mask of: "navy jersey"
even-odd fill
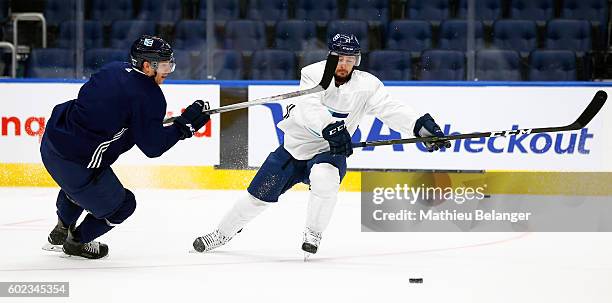
[[[105,66],[91,77],[80,89],[78,98],[55,106],[46,127],[44,138],[49,144],[42,144],[41,149],[50,148],[60,157],[83,165],[89,168],[98,168],[110,166],[123,153],[129,150],[135,145],[148,157],[158,157],[177,143],[181,136],[178,126],[163,127],[162,122],[166,112],[166,101],[160,88],[153,79],[134,69],[128,63],[114,62]]]

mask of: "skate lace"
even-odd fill
[[[84,245],[84,249],[88,252],[94,254],[98,254],[100,250],[100,246],[98,242],[90,242],[85,244]]]
[[[218,230],[203,236],[201,238],[205,245],[207,251],[218,247],[226,243],[229,239],[226,237],[220,234]]]
[[[304,242],[307,243],[313,244],[318,247],[321,240],[322,236],[321,232],[317,232],[307,227],[304,233]]]

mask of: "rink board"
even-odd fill
[[[239,190],[245,190],[254,176],[257,170],[240,170],[220,169],[204,166],[195,167],[181,166],[149,166],[117,165],[114,170],[124,185],[129,188],[188,189]],[[493,182],[489,183],[488,194],[521,194],[553,196],[557,195],[580,196],[612,196],[612,187],[608,186],[612,181],[612,173],[543,172],[521,172],[523,178],[517,180],[513,173],[501,174],[499,170],[477,174],[484,178],[491,175],[497,175]],[[12,164],[0,163],[0,187],[57,187],[56,183],[50,177],[41,164]],[[362,172],[356,171],[349,171],[342,182],[340,191],[357,192],[362,191]],[[451,173],[437,173],[415,172],[411,174],[415,179],[424,176],[431,178],[436,178],[443,183],[454,178],[473,178],[472,174]],[[307,185],[299,184],[292,189],[299,191],[308,190]]]
[[[603,89],[610,93],[609,88],[571,85],[567,87],[543,86],[471,86],[433,85],[415,86],[413,82],[403,86],[395,83],[388,86],[391,95],[400,100],[426,100],[421,102],[409,102],[418,111],[428,111],[450,131],[507,129],[516,124],[522,128],[566,124],[574,119],[586,105],[596,90]],[[422,169],[530,171],[544,171],[555,174],[551,180],[571,180],[573,175],[564,173],[570,171],[612,171],[611,158],[603,153],[611,147],[609,132],[612,128],[609,106],[605,107],[589,126],[587,133],[573,132],[565,134],[561,141],[561,148],[568,149],[574,135],[573,153],[560,154],[555,152],[556,136],[550,136],[551,143],[546,152],[536,153],[529,144],[522,143],[527,153],[522,153],[515,143],[515,153],[491,153],[487,143],[462,142],[458,151],[429,154],[419,151],[416,145],[377,147],[373,150],[358,150],[349,160],[349,169]],[[0,186],[56,186],[43,167],[38,152],[42,128],[54,105],[75,97],[82,82],[72,83],[27,83],[1,82],[2,106],[0,113]],[[141,188],[190,189],[245,189],[256,170],[219,170],[212,166],[219,164],[220,142],[219,115],[214,115],[209,125],[200,132],[197,139],[180,143],[159,159],[146,159],[136,147],[120,159],[114,169],[126,186]],[[279,133],[275,126],[276,119],[283,114],[281,104],[271,104],[266,106],[254,106],[249,111],[249,165],[256,168],[279,143]],[[220,87],[224,83],[191,82],[162,86],[168,102],[168,116],[174,115],[194,99],[207,99],[214,108],[220,105]],[[363,140],[384,139],[399,135],[371,117],[366,117],[354,139]],[[280,85],[268,82],[249,87],[249,100],[295,90],[294,83]],[[340,188],[344,191],[360,191],[360,172],[349,171]],[[541,150],[547,145],[547,138],[539,138],[533,148]],[[507,148],[499,141],[492,144],[493,148]],[[562,192],[564,182],[558,182],[557,188]],[[513,190],[520,194],[522,188],[518,186]],[[297,190],[306,190],[306,186],[298,186]],[[482,148],[482,152],[471,152]],[[579,141],[586,136],[583,144]],[[250,82],[238,85],[254,84]]]
[[[0,151],[0,163],[41,163],[39,148],[45,125],[55,105],[76,98],[82,83],[6,83],[0,82],[1,101],[0,106]],[[220,119],[218,115],[212,117],[210,122],[196,134],[196,138],[178,144],[159,158],[149,159],[135,147],[119,159],[118,164],[139,165],[175,165],[208,166],[220,164]],[[172,116],[179,113],[195,99],[204,99],[210,102],[211,107],[218,107],[220,103],[220,92],[219,85],[188,85],[171,84],[161,86],[167,101],[167,116]],[[197,152],[203,150],[207,153]]]
[[[429,153],[419,144],[358,148],[348,160],[349,168],[372,169],[415,169],[470,170],[545,171],[565,172],[580,171],[612,171],[612,156],[608,152],[612,146],[612,112],[608,103],[586,128],[578,131],[508,137],[459,140],[453,142],[453,147],[442,152]],[[567,125],[575,120],[589,103],[597,90],[602,89],[611,94],[611,87],[551,86],[460,86],[386,86],[391,98],[409,104],[419,115],[430,113],[447,134],[496,131],[517,128],[531,128]],[[283,102],[249,107],[249,166],[259,167],[270,152],[282,142],[283,134],[276,126],[286,112],[286,104],[299,104],[300,98],[295,98]],[[366,116],[353,136],[353,142],[394,139],[412,137],[412,134],[401,134],[392,130],[381,121],[372,116]],[[250,85],[249,98],[254,99],[298,90],[297,85]]]

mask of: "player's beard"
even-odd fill
[[[334,78],[336,86],[340,86],[340,85],[344,84],[350,80],[353,70],[352,70],[344,76],[338,75],[338,73],[336,73],[334,74]]]

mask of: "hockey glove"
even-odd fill
[[[353,152],[350,133],[349,134],[343,121],[337,121],[325,127],[322,132],[323,134],[323,138],[329,142],[330,147],[330,151],[332,155],[343,155],[349,157]]]
[[[181,115],[175,119],[174,124],[178,126],[182,134],[180,139],[183,140],[183,139],[192,137],[194,133],[200,129],[210,120],[210,116],[202,111],[209,109],[208,101],[196,100],[193,104],[189,105]]]
[[[430,115],[427,113],[415,121],[414,134],[417,137],[432,137],[430,136],[439,137],[443,137],[445,133],[443,133],[438,125]],[[439,140],[441,141],[427,142],[424,143],[429,153],[430,152],[436,151],[443,147],[448,148],[452,147],[450,141],[446,140]]]

